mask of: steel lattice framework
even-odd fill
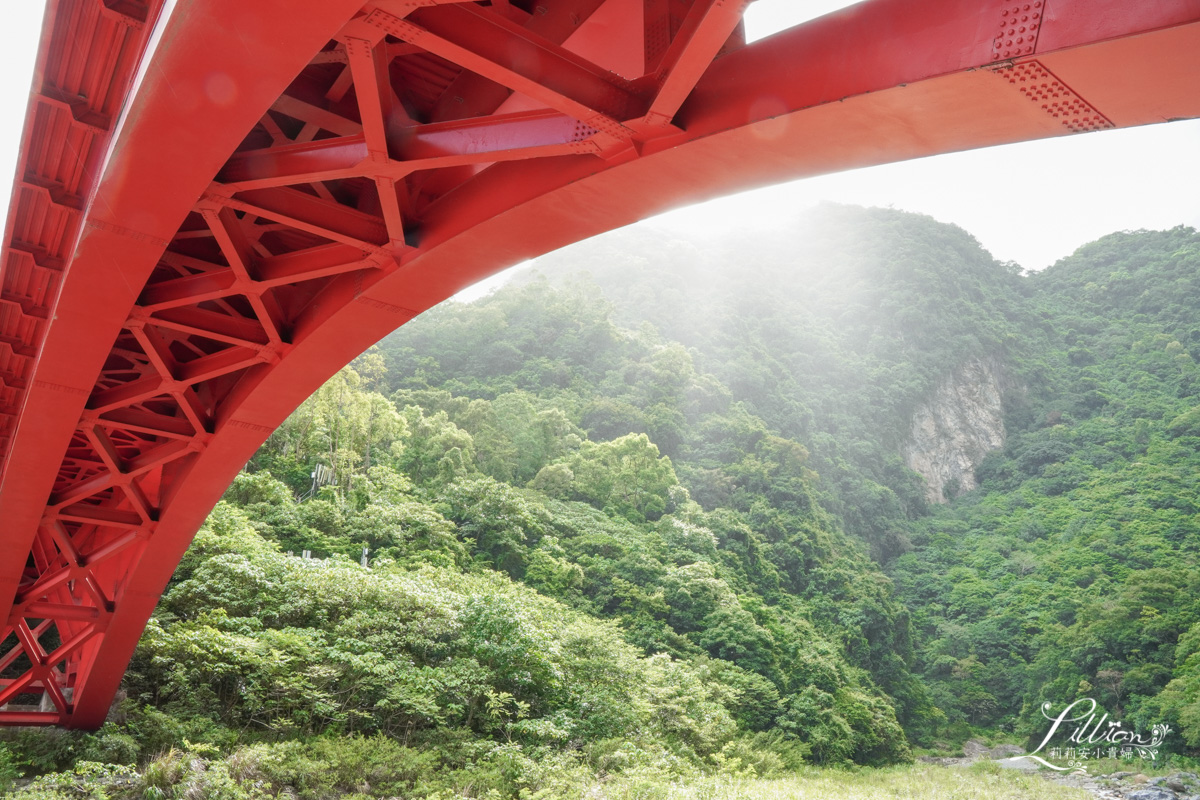
[[[0,724],[100,725],[149,614],[192,536],[241,465],[300,401],[366,347],[430,306],[500,268],[679,204],[788,178],[998,143],[1200,116],[1200,0],[1130,3],[1117,0],[873,0],[746,47],[740,30],[744,0],[315,0],[179,0],[168,19],[160,19],[160,0],[50,0],[0,270]],[[1019,202],[1023,189],[996,175],[996,192]]]

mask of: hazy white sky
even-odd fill
[[[946,155],[797,181],[736,195],[665,214],[649,222],[681,232],[751,226],[776,226],[794,218],[799,209],[823,200],[898,208],[918,212],[959,225],[977,237],[998,259],[1015,261],[1028,269],[1042,269],[1074,251],[1080,245],[1116,230],[1169,228],[1181,224],[1200,226],[1200,120],[1066,137]],[[845,6],[845,0],[759,0],[751,5],[745,16],[748,38],[752,40]],[[1002,170],[1009,184],[1026,187],[1019,196],[993,194],[994,175]]]
[[[804,180],[737,195],[661,215],[645,223],[681,232],[786,224],[801,209],[821,200],[894,207],[923,213],[967,229],[997,257],[1033,269],[1043,268],[1090,240],[1115,230],[1172,227],[1183,223],[1200,228],[1200,120],[1104,132],[942,156]],[[0,56],[5,79],[0,88],[0,182],[11,188],[40,26],[41,3],[6,0],[0,14],[8,45]],[[746,14],[747,33],[752,40],[849,4],[843,0],[757,0]],[[1012,184],[1027,187],[1020,196],[993,196],[990,180],[1002,162]],[[6,213],[10,190],[0,189],[0,212]]]

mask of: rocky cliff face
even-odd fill
[[[909,467],[924,477],[927,485],[927,499],[934,503],[946,503],[954,494],[976,488],[974,470],[989,451],[1002,447],[1005,440],[1002,397],[1007,385],[1000,365],[992,359],[975,359],[962,365],[942,381],[929,399],[916,410],[908,439],[902,447],[901,455]]]

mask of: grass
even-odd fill
[[[722,776],[692,782],[665,785],[655,782],[619,781],[584,795],[590,800],[1093,800],[1087,792],[1051,782],[1038,775],[1009,770],[985,762],[969,768],[942,767],[921,764],[905,767],[848,771],[814,770],[795,777],[768,780],[731,778]]]
[[[925,764],[879,769],[821,769],[809,767],[785,777],[767,778],[738,777],[726,774],[672,780],[651,766],[599,781],[578,774],[520,791],[521,800],[1094,800],[1089,793],[1047,779],[1038,774],[1006,769],[991,761],[981,761],[967,767]],[[176,797],[246,800],[297,797],[356,800],[397,796],[382,786],[368,787],[363,780],[350,789],[340,779],[318,787],[320,770],[317,761],[296,762],[297,774],[285,769],[288,788],[262,774],[251,758],[210,761],[174,751],[147,766],[140,776],[127,767],[82,763],[70,772],[42,776],[34,785],[12,793],[0,793],[7,800],[67,800],[84,797],[115,800]],[[513,794],[488,786],[455,787],[433,793],[438,800],[500,800]],[[405,796],[426,797],[430,787],[419,787]]]
[[[1155,760],[1128,759],[1122,760],[1105,758],[1086,762],[1087,769],[1090,774],[1096,776],[1101,776],[1121,771],[1144,774],[1151,777],[1156,776],[1163,776],[1183,770],[1196,771],[1196,760],[1185,758],[1176,755],[1166,754]]]

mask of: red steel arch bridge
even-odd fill
[[[0,724],[92,728],[102,724],[142,629],[192,536],[241,466],[294,407],[334,372],[388,332],[462,288],[511,264],[683,203],[797,177],[975,147],[1200,116],[1200,0],[870,0],[747,46],[738,0],[49,0],[0,265]],[[1028,189],[998,173],[994,192],[1017,203]]]

